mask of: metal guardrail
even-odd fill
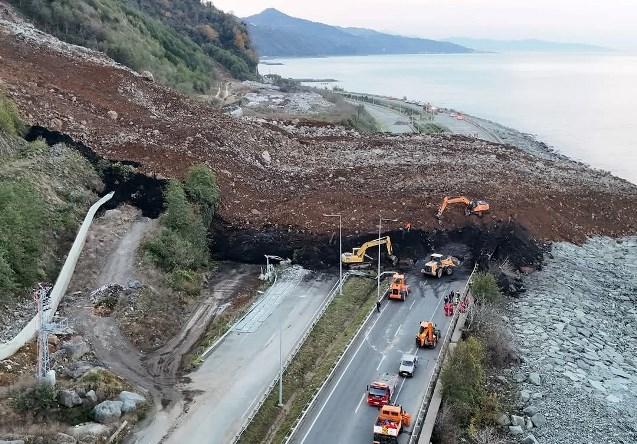
[[[303,345],[315,326],[321,318],[329,306],[339,290],[339,282],[337,281],[328,294],[328,296],[301,338],[296,344],[283,365],[283,375],[298,352]],[[233,437],[232,444],[237,443],[255,416],[279,382],[279,373],[277,375],[261,397],[259,401],[254,407],[242,425],[241,430]],[[350,271],[343,274],[342,284],[353,274]]]
[[[331,380],[335,372],[347,354],[354,342],[357,342],[358,337],[367,324],[371,317],[376,311],[376,307],[373,307],[370,311],[365,319],[361,324],[356,332],[344,348],[341,354],[333,366],[330,372],[321,385],[320,385],[311,399],[306,405],[302,411],[302,414],[297,418],[293,427],[283,440],[283,444],[289,444],[303,421],[314,405],[319,396],[325,387]],[[382,300],[388,295],[388,288],[383,293]]]
[[[415,444],[419,438],[422,428],[432,396],[448,350],[451,337],[450,333],[455,329],[459,316],[459,310],[455,310],[454,315],[445,333],[443,344],[441,351],[424,396],[412,429],[408,444]],[[477,269],[478,264],[476,264],[466,283],[463,293],[463,297],[467,296],[469,292],[469,287],[472,278]]]

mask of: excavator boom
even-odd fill
[[[388,255],[393,263],[396,259],[393,253],[393,249],[390,237],[388,236],[379,238],[375,239],[366,242],[360,247],[353,249],[352,253],[343,253],[341,260],[345,264],[359,264],[365,261],[366,254],[368,249],[381,245],[385,246]]]
[[[436,214],[436,218],[440,219],[447,206],[451,204],[455,204],[459,203],[465,205],[465,212],[467,215],[472,214],[477,214],[481,216],[484,213],[489,211],[489,205],[487,202],[480,200],[471,200],[464,196],[451,197],[445,196],[442,201]]]

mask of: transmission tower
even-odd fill
[[[45,380],[48,376],[50,362],[49,358],[48,339],[49,334],[63,330],[66,326],[66,320],[61,320],[58,322],[48,321],[51,316],[51,287],[47,285],[39,283],[33,294],[35,304],[36,304],[38,315],[38,336],[37,340],[38,356],[36,380]]]

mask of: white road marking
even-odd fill
[[[356,357],[362,346],[366,342],[370,332],[372,331],[375,325],[382,316],[389,304],[386,304],[381,311],[377,317],[369,328],[365,336],[364,341],[361,341],[353,355],[350,359],[345,368],[318,412],[315,416],[306,433],[301,440],[301,444],[303,444],[311,432],[313,428],[332,396],[338,386],[343,378],[347,373],[349,367]]]
[[[394,335],[394,337],[396,337],[400,331],[400,330],[402,326],[402,325],[403,324],[399,325]]]
[[[416,300],[415,298],[409,308],[410,311],[413,307],[416,301]]]
[[[360,407],[362,405],[365,398],[366,393],[364,392],[355,410],[355,414],[357,414]]]
[[[377,371],[379,370],[381,366],[383,361],[384,361],[385,357],[384,353],[376,369]]]
[[[407,378],[402,378],[402,381],[398,390],[396,393],[396,395],[394,398],[394,403],[397,403],[400,393],[401,392],[405,382]]]

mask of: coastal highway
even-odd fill
[[[364,330],[360,332],[359,340],[352,345],[329,382],[325,387],[290,441],[297,444],[318,444],[331,443],[368,444],[372,442],[373,426],[378,413],[378,408],[367,405],[366,386],[377,376],[386,372],[398,373],[400,359],[403,353],[417,353],[419,362],[413,378],[399,378],[396,401],[409,413],[415,416],[425,394],[441,349],[441,344],[434,350],[416,348],[415,338],[421,320],[434,320],[444,336],[450,319],[443,315],[443,297],[452,290],[462,291],[470,273],[463,269],[456,271],[452,276],[439,279],[423,277],[415,270],[407,274],[407,281],[412,292],[405,302],[387,300],[383,302],[381,313],[373,316]],[[399,443],[406,443],[410,435],[406,433],[400,436]]]

